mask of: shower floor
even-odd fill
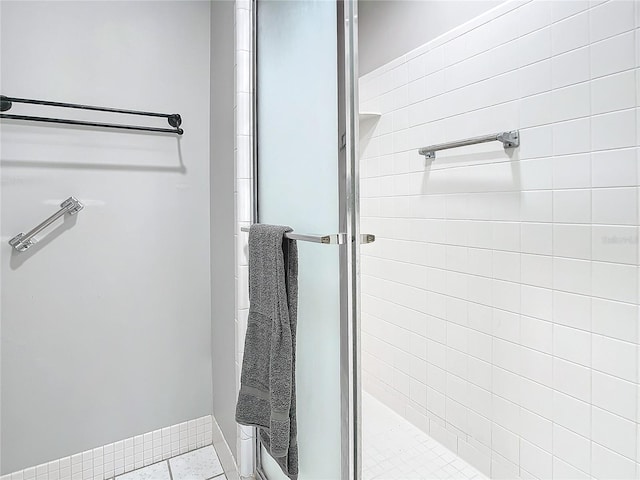
[[[405,480],[428,479],[485,480],[487,477],[402,417],[364,391],[362,396],[363,412],[363,423],[362,427],[363,437],[363,480]]]

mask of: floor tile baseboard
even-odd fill
[[[122,474],[189,452],[213,443],[213,419],[210,414],[202,417],[138,435],[49,462],[1,476],[0,480],[107,480]]]

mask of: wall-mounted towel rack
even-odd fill
[[[0,98],[0,111],[3,112],[10,110],[14,103],[23,103],[77,109],[134,115],[166,118],[170,126],[175,128],[164,128],[94,122],[66,119],[23,115],[5,114],[0,114],[0,118],[62,124],[86,126],[154,132],[173,133],[181,135],[185,132],[180,127],[182,120],[180,114],[169,114],[110,108],[60,102],[49,101],[10,97],[2,95]]]
[[[435,158],[435,152],[442,150],[495,141],[502,141],[504,149],[518,147],[520,144],[519,130],[515,130],[513,131],[506,131],[488,135],[470,138],[468,139],[445,143],[428,146],[419,149],[418,153],[429,159]]]
[[[288,232],[283,235],[288,239],[304,241],[315,243],[328,244],[342,244],[346,243],[346,234],[342,233],[323,235],[301,234],[293,232]],[[369,234],[361,234],[361,243],[371,243],[375,241],[375,235]],[[245,232],[249,232],[249,227],[241,227],[241,231]]]
[[[53,223],[54,221],[68,213],[73,216],[85,207],[75,197],[70,197],[60,204],[61,209],[38,225],[27,233],[20,233],[7,242],[17,250],[21,252],[26,250],[35,244],[33,237]]]

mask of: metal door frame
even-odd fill
[[[338,102],[338,122],[339,168],[338,172],[339,194],[339,231],[347,234],[347,243],[338,246],[340,259],[340,380],[341,414],[341,480],[359,480],[361,476],[361,391],[360,368],[360,278],[359,169],[358,152],[359,124],[358,107],[357,0],[336,0],[337,16]],[[257,122],[258,96],[257,80],[258,46],[257,38],[258,0],[252,0],[252,64],[253,110],[252,114],[253,132],[252,159],[252,223],[259,222],[258,185],[259,156],[258,143],[259,127]],[[261,458],[261,443],[256,431],[254,455],[255,477],[261,480],[268,480],[263,468]]]

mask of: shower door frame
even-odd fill
[[[338,177],[339,207],[339,231],[346,233],[347,241],[339,246],[340,280],[340,362],[341,480],[359,480],[361,476],[361,394],[360,363],[360,245],[361,241],[359,219],[359,173],[358,150],[359,128],[358,99],[358,46],[357,0],[336,0],[337,16],[337,43],[338,133],[340,140]],[[258,181],[259,159],[258,141],[259,129],[257,112],[258,108],[258,54],[257,29],[259,0],[252,0],[252,72],[251,79],[253,95],[252,116],[253,125],[251,223],[259,223]],[[261,456],[262,450],[259,435],[254,431],[254,455],[255,477],[261,480],[269,480],[263,469]]]

